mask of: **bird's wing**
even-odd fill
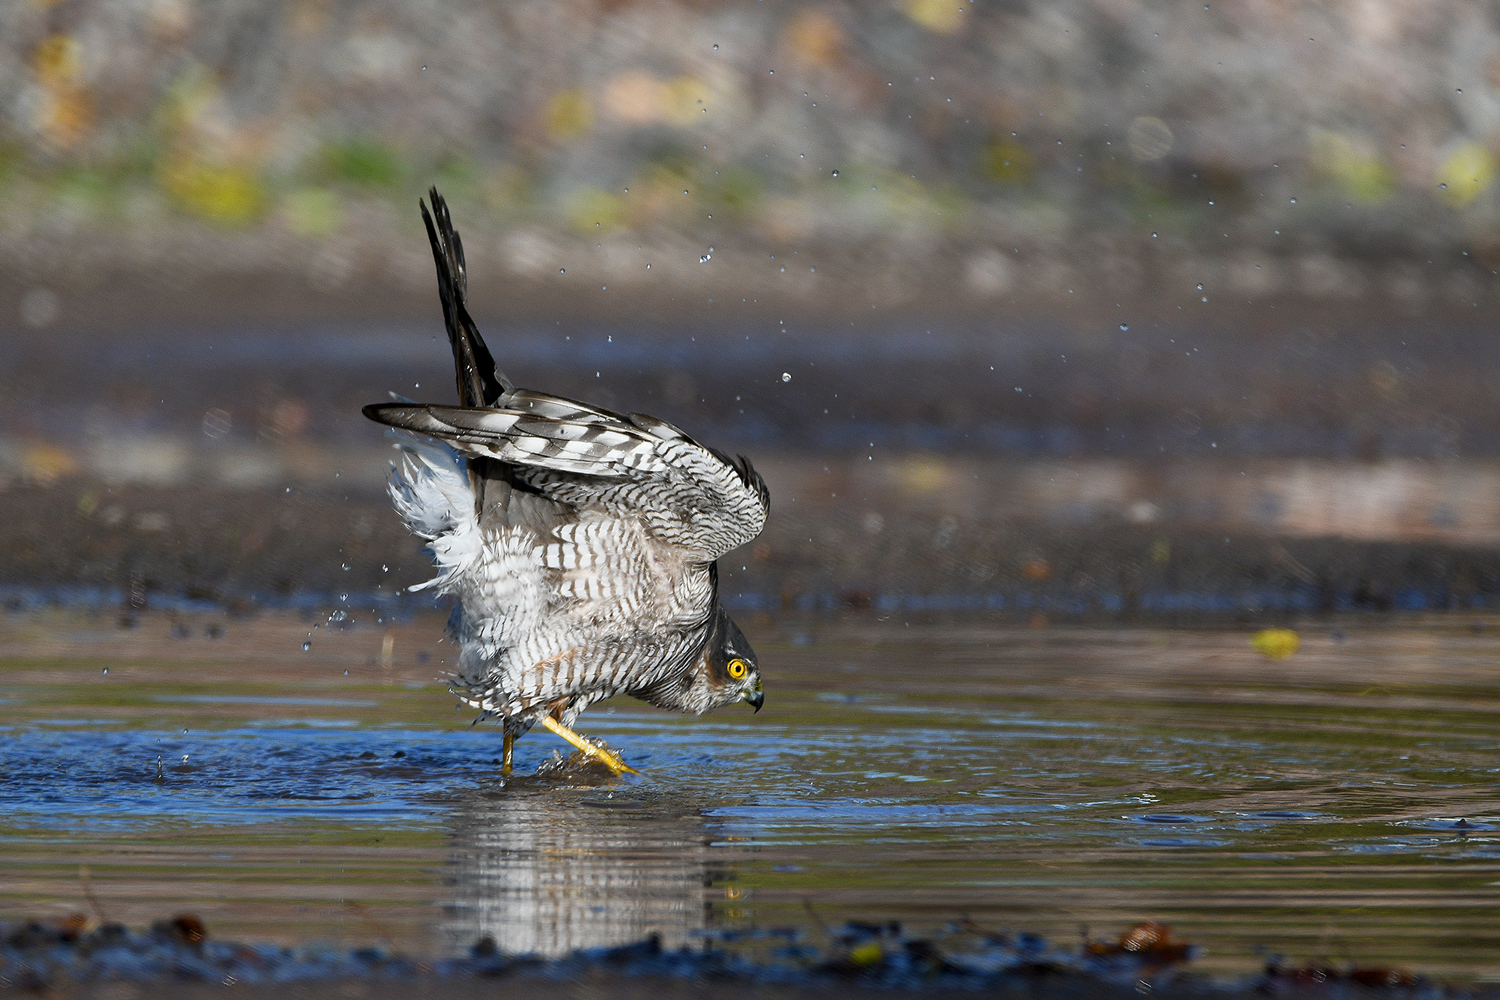
[[[516,467],[517,478],[554,500],[577,507],[600,508],[617,517],[637,519],[656,538],[678,549],[688,560],[708,562],[757,536],[765,524],[769,500],[765,483],[745,458],[732,459],[697,442],[666,421],[638,414],[626,416],[547,394],[518,389],[504,394],[497,406],[485,408],[382,404],[366,407],[364,413],[376,421],[446,441],[464,455],[492,458]]]

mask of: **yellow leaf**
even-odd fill
[[[623,223],[623,205],[620,197],[597,188],[585,188],[574,194],[565,207],[566,214],[573,227],[580,233],[593,234],[614,230]]]
[[[548,133],[552,139],[567,139],[586,133],[593,125],[593,109],[588,97],[581,89],[573,88],[558,93],[547,104],[545,118]]]
[[[837,20],[823,10],[805,9],[792,19],[783,36],[788,48],[804,61],[818,66],[832,66],[837,62],[844,43],[843,32]]]
[[[1273,628],[1257,632],[1251,639],[1251,646],[1266,656],[1273,659],[1285,659],[1295,653],[1299,648],[1300,640],[1298,633],[1294,630]]]
[[[960,0],[906,0],[904,5],[907,15],[914,21],[928,30],[943,34],[955,33],[962,26],[966,7]]]
[[[1496,163],[1493,156],[1488,150],[1474,142],[1463,142],[1444,161],[1438,171],[1439,194],[1452,206],[1460,207],[1474,200],[1488,188],[1494,176]]]
[[[80,72],[80,45],[76,39],[66,34],[58,33],[49,36],[38,45],[32,56],[32,69],[44,87],[53,88],[76,85]]]
[[[160,175],[164,187],[182,207],[198,216],[223,225],[244,225],[254,220],[261,212],[266,197],[259,179],[249,167],[206,163],[192,159],[181,159],[167,165]]]
[[[1033,158],[1030,152],[1024,145],[1009,139],[992,141],[983,149],[981,157],[981,168],[990,179],[1001,184],[1018,184],[1029,180],[1033,171]]]
[[[60,478],[77,472],[78,464],[71,453],[55,445],[44,443],[37,443],[28,446],[23,453],[21,464],[22,477],[27,481],[49,486]]]

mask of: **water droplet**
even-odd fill
[[[1456,93],[1458,94],[1462,94],[1463,92],[1461,88],[1456,88]]]
[[[342,571],[346,572],[350,571],[350,566],[346,563],[341,565]]]
[[[109,669],[108,667],[104,667],[102,671],[103,675],[108,675],[109,673]]]
[[[566,273],[565,268],[560,268],[559,272],[560,274],[564,274]]]
[[[1438,186],[1440,190],[1446,190],[1447,188],[1446,183],[1440,183]]]
[[[1119,329],[1123,332],[1129,332],[1129,325],[1124,323],[1119,325]]]
[[[387,564],[382,564],[381,568],[383,572],[389,572],[389,568]]]
[[[700,263],[707,263],[711,259],[711,255],[705,254],[700,257]]]
[[[304,642],[301,647],[304,652],[310,651],[312,645],[310,640]]]
[[[831,173],[832,177],[838,178],[840,174],[839,170],[835,169]]]
[[[719,46],[716,42],[712,47],[716,52],[719,48]]]
[[[345,676],[349,676],[349,672],[346,668],[343,672],[344,677]]]
[[[1196,290],[1202,291],[1204,286],[1200,283],[1199,282],[1196,286]]]
[[[1153,239],[1158,237],[1158,233],[1157,232],[1153,232],[1152,231],[1151,236]]]
[[[1298,203],[1296,198],[1292,198],[1291,200],[1290,198],[1290,203],[1294,205]]]
[[[784,383],[791,381],[792,377],[789,372],[783,372],[781,378]]]

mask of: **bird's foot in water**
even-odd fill
[[[544,715],[539,719],[545,727],[574,746],[586,756],[592,758],[617,775],[623,772],[638,774],[641,773],[624,762],[617,753],[607,746],[584,737],[556,720],[549,715]]]
[[[503,743],[503,756],[501,768],[502,777],[509,777],[512,773],[513,767],[514,745],[516,737],[514,733],[507,729],[504,734]]]

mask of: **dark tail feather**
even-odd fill
[[[491,405],[513,386],[500,370],[468,312],[465,304],[467,283],[466,268],[461,240],[453,226],[446,202],[434,187],[429,191],[433,213],[419,200],[422,215],[433,250],[445,323],[454,356],[459,403],[463,407],[479,407]]]

